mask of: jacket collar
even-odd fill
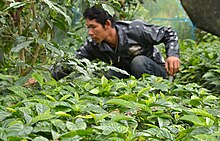
[[[115,51],[115,52],[120,52],[124,46],[128,43],[127,35],[126,34],[123,30],[122,28],[117,25],[116,24],[116,29],[118,37],[118,45]],[[114,52],[114,51],[107,43],[103,42],[102,42],[99,44],[98,45],[100,49],[100,51],[103,51]]]

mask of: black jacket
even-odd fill
[[[104,42],[98,44],[90,38],[88,38],[82,47],[74,53],[79,57],[84,57],[90,60],[96,59],[97,58],[105,62],[110,63],[114,66],[127,71],[129,74],[131,71],[130,64],[133,58],[138,55],[145,55],[153,60],[159,64],[164,64],[164,60],[161,53],[159,51],[154,45],[161,43],[165,43],[166,52],[166,56],[174,56],[179,57],[179,49],[177,33],[172,30],[171,27],[167,27],[157,26],[140,21],[117,21],[116,24],[116,31],[117,29],[119,39],[118,46],[114,51],[109,45]]]

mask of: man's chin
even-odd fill
[[[93,40],[97,43],[101,43],[101,40],[96,40],[98,39],[94,40],[96,39]]]

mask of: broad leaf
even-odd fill
[[[16,53],[20,51],[20,50],[24,48],[29,47],[29,45],[34,41],[27,41],[23,42],[19,44],[15,47],[11,49],[11,52],[15,52]]]

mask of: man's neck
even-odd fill
[[[113,48],[117,48],[118,42],[118,37],[117,32],[115,28],[111,28],[113,29],[110,29],[109,34],[105,41],[109,46]]]

